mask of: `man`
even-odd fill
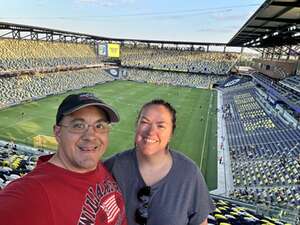
[[[56,123],[53,128],[55,137],[58,143],[58,147],[57,151],[54,155],[44,156],[40,156],[37,166],[33,171],[21,178],[11,183],[0,192],[0,225],[89,225],[128,225],[125,216],[124,202],[117,184],[99,160],[107,148],[110,124],[119,121],[119,116],[111,107],[90,93],[81,93],[67,96],[59,106],[56,116]]]

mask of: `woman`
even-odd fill
[[[120,187],[125,199],[127,216],[129,225],[139,224],[144,225],[202,225],[207,224],[207,216],[214,208],[211,198],[209,197],[206,185],[200,171],[193,161],[189,159],[184,155],[169,148],[169,143],[176,126],[176,111],[169,103],[162,100],[154,100],[147,103],[141,108],[136,125],[135,148],[118,154],[107,160],[105,164],[115,177]]]

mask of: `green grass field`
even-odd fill
[[[138,111],[145,102],[155,98],[161,98],[170,102],[177,109],[177,128],[171,142],[171,147],[183,152],[197,163],[201,169],[210,190],[215,189],[217,185],[217,162],[216,131],[217,127],[216,114],[217,95],[215,91],[191,88],[187,88],[168,86],[163,86],[125,81],[116,81],[99,85],[89,88],[80,89],[84,91],[92,92],[117,109],[121,118],[121,122],[113,126],[110,136],[110,145],[105,157],[115,153],[132,147],[135,128],[135,123]],[[1,124],[0,131],[0,139],[9,140],[13,140],[17,143],[21,143],[29,145],[33,145],[33,137],[37,135],[43,135],[52,136],[52,127],[55,122],[55,117],[57,108],[63,98],[69,94],[69,93],[57,96],[52,96],[39,100],[1,110],[0,115]]]

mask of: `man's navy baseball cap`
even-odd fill
[[[116,110],[115,110],[109,105],[105,103],[100,99],[95,96],[94,94],[90,93],[81,93],[77,94],[72,94],[68,96],[63,100],[58,109],[56,116],[56,124],[57,126],[64,116],[68,115],[78,110],[88,106],[96,106],[102,110],[106,115],[110,123],[114,123],[119,122],[120,119],[118,114]]]

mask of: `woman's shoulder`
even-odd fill
[[[198,171],[199,169],[199,168],[196,164],[192,159],[185,155],[181,152],[177,150],[172,149],[171,152],[172,156],[175,161],[175,165],[176,163],[179,167],[180,165],[181,170],[186,170],[190,171],[190,170],[194,171]]]
[[[106,159],[103,161],[104,165],[108,168],[110,168],[116,163],[120,164],[127,163],[127,162],[132,160],[133,158],[134,151],[133,149],[129,149],[121,152],[116,153],[110,157]]]
[[[174,160],[174,166],[173,175],[174,173],[176,178],[178,181],[178,178],[182,179],[182,184],[186,180],[185,184],[190,185],[192,181],[194,184],[198,184],[194,186],[197,187],[201,187],[201,188],[205,186],[205,183],[204,178],[201,171],[199,167],[192,159],[185,155],[181,152],[172,150],[171,152]]]
[[[106,161],[112,159],[124,159],[132,157],[132,155],[134,151],[134,149],[126,149],[128,150],[121,151],[116,153],[105,160]]]

